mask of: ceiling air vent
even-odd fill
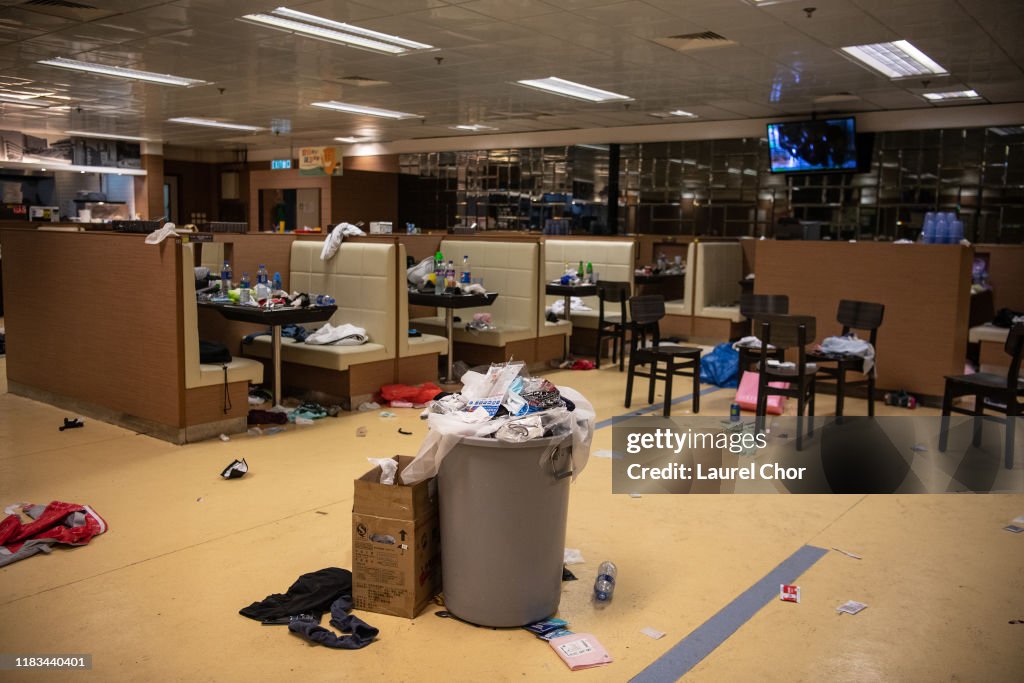
[[[38,6],[70,9],[91,10],[96,10],[100,8],[94,6],[65,0],[27,0],[21,5],[30,6]]]
[[[347,85],[358,87],[366,87],[384,85],[388,85],[390,82],[358,76],[346,76],[338,78],[338,82]]]
[[[116,11],[102,8],[88,4],[66,0],[24,0],[20,6],[39,13],[77,21],[89,21],[110,16],[119,13]]]
[[[730,40],[712,31],[679,35],[662,38],[651,39],[656,43],[679,52],[686,52],[735,45],[735,41]]]

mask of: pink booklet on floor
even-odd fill
[[[603,665],[613,661],[611,657],[593,635],[585,633],[574,633],[550,640],[551,646],[562,660],[567,664],[571,670],[578,670]]]

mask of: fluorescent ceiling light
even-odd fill
[[[361,114],[383,118],[394,119],[398,120],[412,118],[423,118],[415,114],[377,108],[354,104],[334,101],[326,101],[324,102],[312,102],[311,106],[329,109],[356,114]]]
[[[451,129],[475,132],[482,131],[489,131],[498,130],[498,128],[480,124],[458,124],[460,125],[450,126]]]
[[[697,118],[697,115],[684,110],[677,109],[667,112],[651,112],[649,115],[654,117],[663,119],[673,117]]]
[[[261,13],[244,15],[240,20],[261,24],[274,28],[345,45],[393,55],[404,54],[414,50],[429,50],[434,46],[328,19],[283,7],[279,7],[268,14]]]
[[[345,137],[335,137],[334,140],[345,143],[353,144],[372,141],[372,138],[370,137],[343,136]]]
[[[33,99],[43,96],[48,96],[52,94],[43,92],[37,93],[13,92],[0,92],[0,99],[11,101],[21,101]]]
[[[892,42],[887,42],[845,47],[841,48],[842,51],[864,64],[890,78],[895,79],[926,75],[945,75],[949,72],[906,40]]]
[[[166,85],[186,87],[205,84],[206,81],[121,67],[81,61],[59,57],[51,59],[41,60],[37,63],[78,71],[93,73],[101,75],[138,80]]]
[[[63,133],[68,135],[92,138],[144,142],[155,142],[156,140],[149,138],[124,135],[71,130],[67,130]]]
[[[960,99],[976,99],[981,97],[974,89],[967,90],[923,93],[922,96],[931,101],[942,101]]]
[[[1002,136],[1024,134],[1024,126],[1011,126],[1009,127],[998,127],[988,128],[989,131]]]
[[[218,121],[213,119],[209,119],[196,117],[178,117],[169,119],[169,122],[234,130],[255,132],[265,130],[263,127],[254,126]]]
[[[521,80],[516,82],[521,85],[568,97],[594,102],[625,101],[632,101],[633,98],[620,94],[555,77],[549,77],[543,79]]]

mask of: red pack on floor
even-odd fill
[[[745,371],[742,376],[736,395],[735,401],[744,410],[756,412],[759,381],[759,375],[755,372]],[[786,396],[770,395],[767,399],[766,414],[780,415],[784,412]],[[789,388],[789,382],[770,382],[769,386],[775,388]]]

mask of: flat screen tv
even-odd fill
[[[855,124],[853,117],[767,124],[771,172],[801,172],[856,171],[858,167]]]

